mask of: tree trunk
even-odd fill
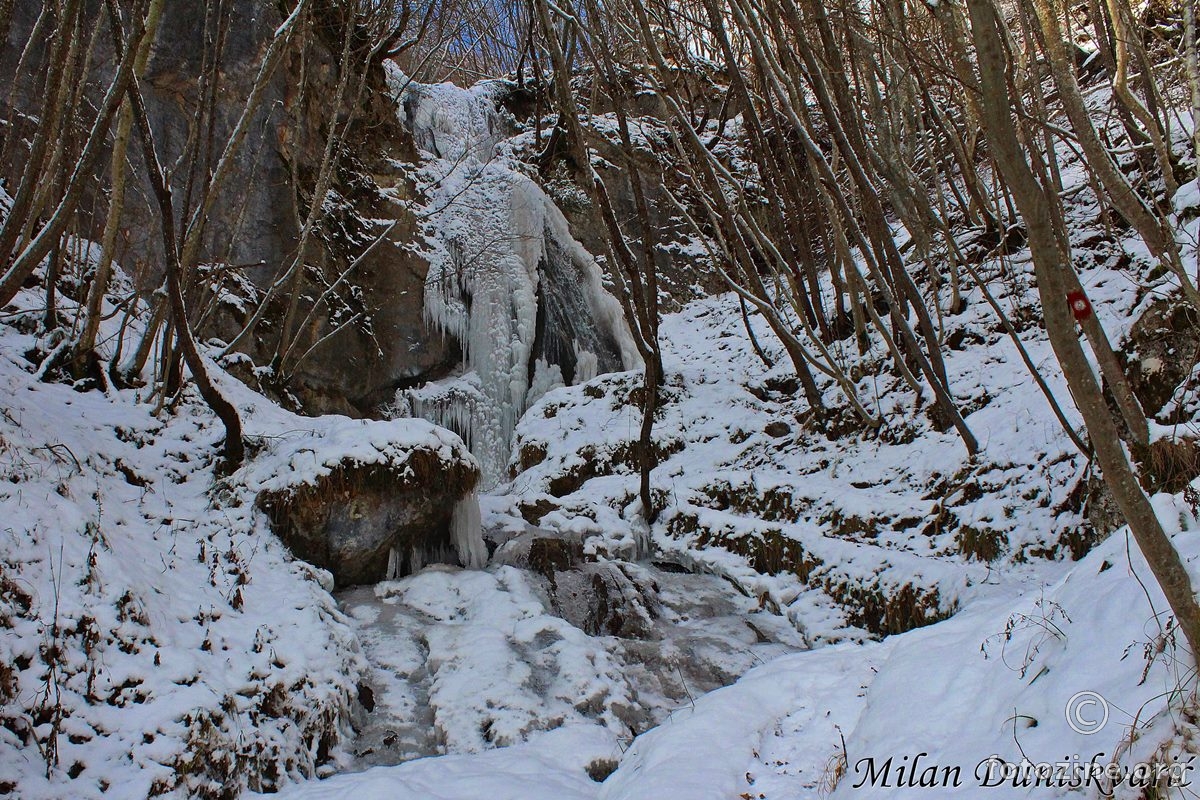
[[[111,191],[107,216],[101,244],[101,254],[87,295],[84,324],[74,348],[72,368],[77,378],[88,371],[88,363],[93,356],[102,315],[102,306],[111,275],[124,204],[127,179],[126,161],[133,122],[132,108],[127,100],[122,102],[115,132],[110,163]],[[138,50],[133,73],[139,77],[144,73],[164,5],[166,0],[152,0],[147,13],[146,33]]]
[[[71,220],[86,183],[93,173],[96,162],[103,150],[112,121],[132,78],[134,57],[132,53],[139,45],[145,32],[141,17],[135,14],[136,21],[127,43],[117,34],[118,45],[123,51],[119,64],[85,139],[81,153],[73,167],[63,195],[50,217],[33,238],[14,258],[0,281],[0,307],[7,305],[20,289],[24,282],[49,253]],[[0,248],[0,257],[4,257],[3,248]]]
[[[128,95],[139,132],[147,174],[158,206],[163,248],[166,261],[166,281],[171,317],[180,351],[202,397],[225,426],[225,438],[223,450],[225,471],[235,470],[244,460],[244,445],[240,417],[236,408],[220,391],[212,381],[191,331],[182,289],[183,281],[179,244],[176,236],[174,211],[170,188],[160,163],[138,83],[133,77]],[[118,19],[114,0],[106,0],[115,27]]]

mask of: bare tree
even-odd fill
[[[7,305],[38,266],[58,243],[70,224],[87,185],[92,181],[98,161],[105,151],[108,133],[133,76],[136,53],[146,32],[142,16],[143,2],[136,3],[132,16],[137,20],[122,43],[122,54],[106,90],[82,139],[82,146],[70,165],[58,197],[51,199],[56,183],[45,179],[72,156],[65,151],[70,138],[61,135],[63,126],[83,112],[61,101],[61,93],[74,81],[82,81],[86,66],[72,56],[72,50],[81,48],[82,2],[66,0],[47,55],[46,92],[47,106],[37,125],[12,205],[0,231],[0,259],[5,268],[0,278],[0,307]],[[69,65],[77,66],[72,75],[65,74]]]
[[[236,469],[244,458],[245,450],[239,412],[214,384],[192,333],[183,292],[184,271],[180,245],[176,233],[176,218],[172,193],[158,155],[141,92],[136,77],[132,77],[128,97],[133,116],[138,128],[147,175],[158,207],[163,249],[166,260],[166,280],[172,324],[185,362],[203,398],[218,416],[225,427],[224,457],[226,470]],[[117,34],[120,28],[120,13],[115,0],[105,0],[114,33],[114,48],[124,59],[131,54],[123,51],[123,37]],[[134,24],[144,29],[144,22],[138,19]]]
[[[558,106],[558,130],[571,166],[587,185],[602,214],[610,239],[609,252],[619,269],[623,282],[619,296],[644,365],[641,408],[642,418],[638,447],[640,482],[639,488],[643,518],[651,525],[659,514],[651,490],[651,474],[658,461],[653,438],[653,425],[663,373],[658,333],[659,316],[657,270],[654,260],[655,236],[644,194],[642,176],[634,158],[623,94],[618,87],[613,63],[605,56],[598,58],[596,65],[612,95],[626,159],[624,164],[634,196],[642,253],[640,260],[633,254],[615,213],[604,182],[592,167],[584,134],[579,122],[577,105],[570,83],[570,67],[561,41],[585,33],[577,27],[578,17],[555,6],[563,25],[555,25],[548,0],[535,0],[536,11],[553,69],[554,85]],[[608,53],[601,38],[597,52]]]

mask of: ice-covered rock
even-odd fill
[[[658,586],[646,573],[635,565],[623,562],[590,560],[586,558],[581,537],[569,535],[557,536],[550,532],[533,529],[506,542],[496,551],[495,562],[528,570],[540,576],[549,607],[556,614],[591,636],[613,636],[630,639],[654,639],[660,637],[654,629],[659,612]]]
[[[402,412],[430,419],[460,433],[481,463],[484,489],[496,484],[507,464],[516,423],[526,408],[553,387],[581,382],[601,373],[633,367],[639,358],[618,302],[605,290],[596,260],[571,236],[566,219],[545,191],[496,150],[508,127],[494,107],[503,84],[491,80],[466,90],[451,84],[425,85],[411,83],[394,69],[391,76],[393,89],[402,94],[401,114],[419,147],[431,158],[424,171],[425,208],[420,212],[427,224],[431,265],[425,283],[424,312],[429,325],[460,342],[462,353],[461,370],[448,380],[401,392],[397,405]]]

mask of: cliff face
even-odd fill
[[[294,35],[254,111],[230,179],[222,188],[206,224],[199,279],[190,288],[200,336],[231,342],[246,322],[256,302],[293,262],[320,171],[327,138],[334,130],[345,139],[335,150],[339,162],[304,254],[305,273],[297,292],[278,292],[259,325],[238,347],[259,367],[270,364],[277,352],[282,319],[296,294],[295,329],[299,329],[292,357],[273,372],[242,375],[277,391],[298,408],[313,414],[331,411],[370,417],[401,388],[444,373],[458,358],[456,343],[428,333],[422,318],[422,292],[428,265],[415,251],[417,222],[403,204],[413,191],[404,167],[416,158],[410,138],[400,125],[379,64],[371,64],[362,93],[337,106],[339,22],[331,5],[315,3],[310,26]],[[205,175],[212,173],[251,94],[270,41],[283,20],[279,4],[258,0],[231,0],[220,18],[214,4],[167,2],[141,86],[161,158],[170,171],[174,198],[181,215],[189,216],[197,203]],[[163,271],[156,210],[146,193],[128,191],[116,259],[147,296],[160,283]],[[44,37],[35,36],[40,3],[18,0],[8,38],[0,49],[0,71],[15,76],[26,42],[33,38],[25,64],[47,58]],[[0,114],[7,119],[38,113],[41,103],[38,69],[24,68],[0,99]],[[93,65],[85,94],[97,100],[106,87],[114,65],[106,12],[96,3]],[[108,208],[108,156],[79,213],[98,242]],[[17,150],[0,169],[11,186],[22,164]],[[144,175],[136,142],[128,151],[131,175]],[[219,62],[211,105],[204,100],[212,60]],[[310,316],[313,302],[328,291],[326,298]]]

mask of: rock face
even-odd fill
[[[209,215],[198,263],[219,268],[206,271],[193,297],[197,310],[216,298],[199,323],[199,339],[233,340],[271,284],[290,267],[299,242],[299,223],[309,212],[329,131],[345,131],[345,144],[303,259],[306,269],[297,291],[279,292],[254,332],[237,347],[258,367],[270,365],[278,354],[282,322],[293,296],[298,297],[296,348],[273,372],[259,375],[259,387],[304,413],[376,417],[398,390],[445,374],[461,359],[457,343],[427,330],[422,312],[427,263],[413,247],[420,238],[416,219],[404,204],[413,192],[407,169],[417,156],[410,137],[400,124],[379,63],[372,64],[353,116],[336,104],[341,22],[336,4],[313,3],[310,33],[292,38],[264,91],[228,180]],[[198,177],[211,173],[241,114],[270,41],[283,19],[280,4],[259,0],[234,0],[221,4],[167,2],[141,86],[161,160],[176,167],[172,180],[178,210],[186,217],[196,205]],[[127,195],[116,260],[147,297],[162,279],[157,211],[143,183],[144,175],[135,141],[130,150],[131,185]],[[39,114],[38,63],[46,49],[33,46],[26,66],[0,98],[3,119]],[[17,2],[7,40],[0,43],[0,72],[12,76],[36,22],[39,3]],[[107,154],[79,210],[97,242],[107,214]],[[223,30],[218,97],[210,121],[198,112],[204,89],[203,73],[219,28]],[[107,29],[102,31],[85,93],[94,105],[106,89],[114,61]],[[11,182],[24,160],[15,149],[0,171]],[[186,150],[199,139],[210,141],[193,163]],[[336,289],[309,315],[313,300],[336,282]],[[104,14],[96,14],[97,25],[107,25]]]
[[[413,246],[420,239],[417,220],[405,204],[413,194],[408,168],[417,155],[410,137],[397,120],[394,100],[388,91],[378,62],[368,69],[365,89],[352,117],[333,102],[338,81],[336,54],[341,42],[324,40],[319,32],[338,28],[319,24],[305,49],[294,43],[274,76],[264,108],[261,140],[248,149],[241,172],[223,209],[230,218],[246,203],[238,250],[229,261],[261,265],[248,271],[256,301],[287,267],[300,239],[296,222],[308,213],[321,166],[326,134],[351,119],[344,147],[305,258],[308,274],[297,318],[302,320],[312,307],[310,300],[344,275],[338,289],[299,332],[293,361],[276,368],[286,379],[286,391],[306,413],[337,413],[375,418],[400,388],[443,375],[459,360],[457,342],[431,333],[424,321],[422,299],[428,264]],[[265,20],[261,33],[228,56],[242,71],[234,71],[234,97],[245,98],[268,37],[280,21],[277,6],[256,0],[237,0],[233,14],[237,20]],[[292,295],[276,298],[259,329],[241,347],[260,367],[271,363],[281,336],[280,324]],[[238,304],[226,304],[212,318],[209,334],[228,341],[240,330],[249,315]],[[190,41],[183,33],[160,45],[160,50],[184,51]],[[336,11],[316,5],[318,22]],[[294,363],[300,352],[320,342],[302,362]],[[189,112],[180,106],[174,116]]]
[[[478,500],[475,492],[480,470],[458,438],[421,421],[358,423],[345,420],[315,441],[306,437],[286,442],[279,451],[259,459],[243,480],[258,488],[256,506],[266,514],[272,528],[297,557],[330,571],[337,587],[369,583],[413,574],[429,563],[445,563],[477,568],[486,563],[486,550],[480,534]],[[324,461],[313,470],[311,462],[317,452]]]

